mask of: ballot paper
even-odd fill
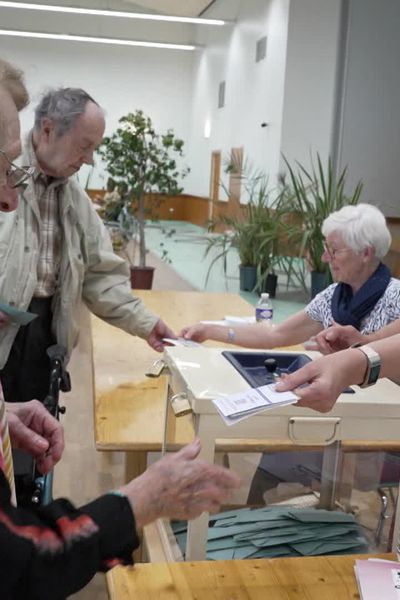
[[[227,426],[232,425],[257,413],[266,410],[294,403],[300,398],[292,392],[276,392],[274,383],[263,386],[250,389],[244,392],[228,395],[220,396],[214,399],[213,402]]]
[[[173,346],[194,347],[199,347],[203,346],[199,343],[192,340],[186,339],[182,337],[177,337],[179,338],[163,338],[163,340],[162,341]]]
[[[361,600],[400,600],[400,563],[383,560],[369,559],[367,560],[357,560],[354,568]]]
[[[0,303],[0,311],[7,315],[10,321],[17,324],[22,325],[26,325],[36,318],[37,316],[36,314],[25,311],[9,305],[4,303]]]

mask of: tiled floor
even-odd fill
[[[238,293],[251,304],[255,305],[260,297],[255,293],[239,291],[239,258],[237,252],[233,249],[229,253],[225,272],[222,258],[216,261],[210,270],[210,266],[218,254],[218,250],[214,248],[206,257],[205,254],[208,244],[209,235],[205,229],[187,222],[171,221],[164,221],[150,224],[146,231],[146,245],[155,254],[159,256],[166,250],[168,262],[179,275],[196,289],[218,292],[226,292]],[[299,287],[287,287],[285,274],[279,272],[277,297],[271,301],[274,309],[274,320],[277,324],[304,307],[308,299],[304,291]]]

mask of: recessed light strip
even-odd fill
[[[20,31],[6,30],[0,29],[0,36],[20,37],[59,40],[92,43],[97,43],[115,45],[134,46],[180,50],[194,51],[199,46],[189,45],[168,43],[140,41],[132,40],[109,38],[84,36],[65,34],[58,34],[38,32]]]
[[[53,12],[61,13],[82,14],[96,16],[101,16],[127,18],[136,19],[175,22],[194,24],[199,24],[221,26],[227,22],[223,20],[199,18],[184,17],[164,15],[116,11],[62,6],[37,4],[14,2],[0,1],[0,7],[9,8],[31,10]]]

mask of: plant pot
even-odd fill
[[[329,272],[324,273],[316,271],[311,271],[311,300],[319,293],[325,289],[330,283],[330,279]]]
[[[239,265],[240,277],[240,290],[245,291],[253,291],[256,286],[257,280],[257,266],[249,266]]]
[[[268,274],[264,281],[262,283],[259,287],[259,292],[260,294],[266,292],[268,293],[270,298],[274,298],[276,297],[276,293],[278,277],[276,274]]]
[[[130,267],[130,271],[131,289],[151,289],[152,287],[154,271],[154,267]]]

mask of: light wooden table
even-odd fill
[[[167,377],[146,378],[145,374],[154,361],[163,357],[150,348],[145,341],[129,335],[92,315],[93,366],[95,393],[94,405],[95,437],[96,449],[106,451],[122,451],[126,453],[126,480],[130,480],[145,469],[148,451],[161,451],[167,382]],[[253,307],[236,294],[220,293],[168,291],[137,291],[137,295],[144,301],[146,307],[162,317],[165,322],[177,333],[186,325],[192,324],[200,320],[220,320],[226,315],[251,316],[254,311]],[[181,419],[177,431],[177,446],[183,445],[193,438],[193,430],[189,420]],[[224,345],[216,342],[206,342],[212,346]]]
[[[365,559],[372,555],[358,555],[264,559],[236,561],[219,561],[155,564],[139,564],[131,568],[118,567],[107,573],[107,580],[110,600],[285,600],[354,600],[359,598],[358,590],[353,568],[357,558]],[[395,561],[395,554],[373,555]]]

